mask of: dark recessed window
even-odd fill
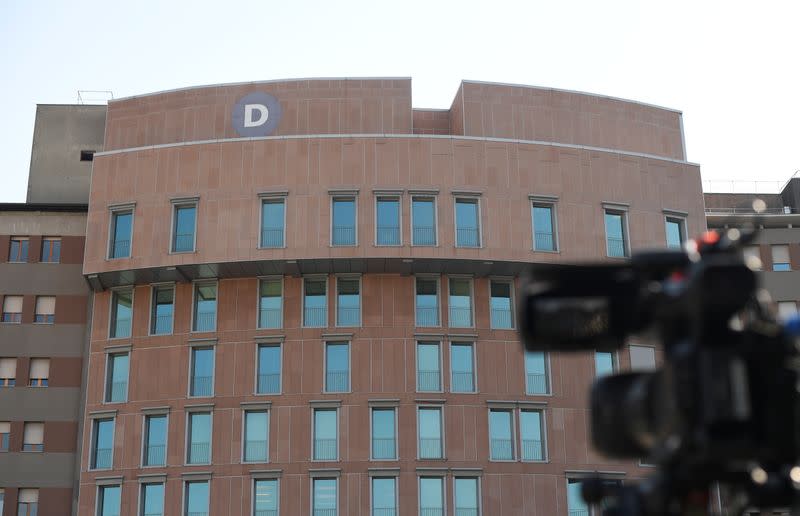
[[[81,150],[80,153],[80,161],[93,161],[93,157],[95,152],[94,150]]]

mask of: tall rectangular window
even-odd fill
[[[39,489],[19,489],[18,494],[18,509],[17,516],[36,516],[38,511],[38,505]]]
[[[490,320],[492,329],[512,329],[514,324],[513,317],[512,286],[510,281],[501,281],[491,280],[490,285]]]
[[[791,265],[788,245],[771,245],[772,253],[773,271],[791,271]]]
[[[14,237],[16,236],[10,238],[10,244],[8,262],[19,263],[28,262],[29,239],[26,237]]]
[[[3,304],[2,323],[21,323],[23,302],[23,296],[12,296],[8,295],[3,297]]]
[[[437,246],[436,210],[435,197],[413,196],[412,201],[412,245],[417,246]]]
[[[31,358],[29,372],[29,386],[34,387],[47,387],[49,382],[50,359],[46,358]]]
[[[437,392],[442,390],[441,385],[441,373],[440,346],[438,342],[417,342],[417,390],[421,392]]]
[[[243,455],[244,462],[268,462],[269,413],[266,411],[245,411],[244,416],[245,427],[244,432],[244,445]]]
[[[144,441],[143,460],[143,466],[164,466],[166,463],[167,425],[168,420],[166,415],[148,415],[145,418]]]
[[[594,356],[595,360],[595,376],[598,377],[613,374],[616,369],[615,356],[613,352],[600,351],[596,351]]]
[[[267,344],[258,346],[258,363],[257,394],[276,394],[281,392],[281,350],[280,345],[274,344]]]
[[[22,450],[26,452],[43,452],[44,430],[44,423],[38,422],[25,422],[23,430],[23,446]]]
[[[372,516],[395,516],[397,512],[397,504],[396,479],[392,477],[373,477],[371,490],[372,498],[371,504],[372,510],[371,512]]]
[[[211,462],[211,434],[212,414],[209,412],[191,412],[188,418],[188,431],[187,464],[207,464]]]
[[[193,331],[198,332],[208,332],[216,330],[217,294],[217,283],[195,283],[194,288],[193,327]]]
[[[331,242],[333,246],[352,246],[356,245],[356,202],[354,197],[333,197],[332,202],[332,227]]]
[[[111,300],[111,313],[110,338],[125,338],[131,336],[133,290],[129,288],[112,291]]]
[[[449,326],[461,328],[473,326],[472,307],[472,287],[471,280],[465,279],[449,278]]]
[[[214,363],[215,351],[213,347],[193,347],[191,350],[191,368],[190,391],[190,396],[201,397],[213,396],[213,385]]]
[[[522,410],[519,415],[520,419],[521,448],[523,461],[541,461],[545,460],[544,448],[544,442],[542,428],[542,415],[540,411],[528,410]]]
[[[442,477],[420,477],[419,482],[419,516],[444,516],[444,482]]]
[[[455,516],[479,516],[480,511],[478,479],[473,477],[456,477],[454,480]]]
[[[197,203],[182,203],[180,204],[174,204],[173,225],[172,231],[173,237],[171,251],[175,253],[188,252],[195,251],[196,216],[197,208]]]
[[[210,494],[208,481],[186,482],[185,490],[184,516],[208,516],[209,512],[209,504]]]
[[[549,391],[549,384],[546,355],[542,352],[537,352],[525,351],[525,358],[526,384],[526,393],[530,395],[547,394]]]
[[[555,206],[551,204],[544,204],[533,202],[531,208],[531,214],[533,230],[533,249],[536,251],[557,251],[557,244],[555,236],[555,227],[554,210]]]
[[[376,199],[376,245],[396,246],[401,244],[400,227],[400,197],[391,197],[381,196]]]
[[[121,486],[117,485],[98,486],[98,503],[97,501],[98,516],[119,516],[121,509]]]
[[[337,278],[337,316],[336,325],[340,327],[347,327],[360,326],[361,322],[360,283],[360,279],[356,278]]]
[[[0,358],[0,387],[13,387],[16,383],[16,372],[17,362],[16,358]]]
[[[396,410],[393,408],[372,408],[372,460],[393,460],[397,458],[396,445]]]
[[[105,401],[114,403],[119,402],[123,402],[127,400],[128,381],[129,371],[129,357],[128,353],[117,353],[108,355],[106,375],[106,380]]]
[[[472,343],[451,343],[450,350],[451,376],[451,392],[475,392],[475,365],[474,348]]]
[[[277,479],[260,479],[254,481],[254,496],[253,505],[254,511],[253,516],[278,516],[279,504],[279,491]]]
[[[7,422],[0,422],[0,452],[6,452],[9,450],[10,428],[10,422],[6,421]]]
[[[115,423],[113,418],[107,419],[95,419],[93,422],[92,434],[91,465],[92,469],[111,469],[113,460],[113,452],[114,430]]]
[[[607,255],[610,257],[624,257],[628,256],[628,247],[625,226],[625,212],[606,209],[604,213],[607,249]]]
[[[110,238],[109,249],[109,259],[122,258],[126,258],[131,256],[131,244],[132,234],[133,214],[133,210],[122,210],[118,211],[112,211],[111,218]]]
[[[419,327],[432,327],[439,326],[438,286],[438,280],[434,279],[416,278],[416,295],[415,299],[416,311],[416,325]]]
[[[44,237],[42,241],[42,249],[40,262],[45,263],[60,263],[61,239],[57,237]]]
[[[140,504],[141,510],[140,516],[164,516],[164,483],[143,483],[141,486],[141,500]]]
[[[261,279],[259,285],[259,328],[282,328],[282,279]]]
[[[440,407],[420,407],[418,410],[418,454],[420,459],[439,459],[443,458],[442,432],[442,412]]]
[[[337,507],[337,479],[333,478],[314,478],[312,492],[312,516],[337,516],[338,512]]]
[[[261,211],[261,233],[260,248],[282,248],[285,244],[284,232],[285,222],[285,198],[267,198],[262,200]]]
[[[327,278],[304,278],[303,317],[303,326],[308,327],[323,327],[327,326],[327,291],[326,286],[327,282]]]
[[[337,409],[329,409],[314,409],[313,448],[313,460],[337,460],[338,456],[337,436],[338,434]]]
[[[325,346],[325,392],[346,392],[350,390],[349,342],[328,342]]]
[[[456,242],[456,247],[480,247],[481,243],[480,235],[479,210],[478,198],[457,198],[455,202]]]
[[[174,286],[170,285],[166,286],[152,286],[151,299],[150,334],[157,335],[171,334],[173,330],[174,304]]]
[[[683,218],[675,217],[666,217],[665,220],[666,245],[668,248],[679,249],[681,248],[685,239],[685,221]]]
[[[54,316],[56,299],[55,296],[37,296],[36,299],[34,323],[43,324],[54,324]]]
[[[489,413],[490,455],[490,460],[514,460],[513,432],[513,414],[511,410],[499,409],[491,409]]]

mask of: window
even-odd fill
[[[334,197],[332,200],[332,225],[331,244],[334,246],[352,246],[356,245],[356,203],[354,197]]]
[[[772,253],[773,271],[791,271],[791,266],[788,245],[771,245]]]
[[[442,440],[442,412],[440,407],[419,407],[418,412],[418,454],[420,459],[440,459],[444,458]]]
[[[616,368],[615,352],[596,351],[595,354],[595,376],[599,377],[615,373]]]
[[[173,286],[156,286],[152,287],[151,300],[152,300],[150,330],[151,335],[158,335],[171,334],[173,330],[174,302],[174,294],[175,290]]]
[[[456,477],[454,480],[455,516],[478,516],[480,513],[479,494],[478,479],[467,477]]]
[[[529,410],[521,410],[519,415],[520,421],[521,447],[522,461],[541,461],[546,460],[544,451],[545,449],[543,436],[542,415],[541,411]]]
[[[285,244],[284,234],[285,220],[285,198],[267,198],[262,200],[261,221],[261,233],[260,248],[282,248]]]
[[[111,313],[110,338],[120,338],[131,337],[133,289],[121,289],[112,291],[111,300]]]
[[[437,246],[436,210],[435,197],[423,197],[413,196],[412,201],[412,245],[417,246]]]
[[[0,452],[6,452],[9,450],[10,428],[10,422],[0,422]]]
[[[37,516],[38,508],[39,489],[19,489],[18,494],[18,507],[17,516]]]
[[[126,258],[131,256],[131,246],[133,215],[133,210],[122,210],[118,211],[113,211],[111,217],[111,222],[109,252],[109,259],[122,258]]]
[[[269,421],[269,413],[266,411],[244,411],[244,443],[243,458],[244,462],[268,462],[268,443]]]
[[[360,326],[361,322],[360,311],[360,278],[337,278],[337,318],[336,325],[341,327]]]
[[[549,204],[533,202],[531,208],[531,212],[533,232],[533,249],[536,251],[557,251],[557,243],[555,235],[555,221],[554,216],[555,212],[553,204]]]
[[[281,392],[281,350],[280,345],[274,344],[258,346],[258,363],[257,394],[276,394]]]
[[[430,327],[439,326],[438,289],[438,279],[430,279],[416,278],[416,296],[415,300],[416,306],[416,325],[419,327]]]
[[[0,358],[0,387],[11,387],[15,386],[16,370],[17,362],[16,358]]]
[[[21,323],[22,318],[23,296],[5,296],[3,300],[3,305],[2,322],[7,323]]]
[[[583,499],[581,492],[581,481],[578,479],[567,479],[567,498],[568,512],[569,516],[590,516],[589,507]]]
[[[371,479],[372,481],[372,490],[371,488],[372,498],[371,505],[372,509],[371,516],[394,516],[397,511],[396,479],[392,477],[385,478],[379,477],[375,477]]]
[[[215,352],[214,347],[193,347],[191,350],[191,368],[190,391],[190,396],[199,397],[207,397],[213,395],[214,358]]]
[[[666,217],[665,222],[666,240],[666,244],[668,248],[680,249],[685,241],[685,222],[683,218],[673,217]]]
[[[217,292],[217,287],[216,283],[196,283],[194,289],[193,331],[198,332],[207,332],[216,330]]]
[[[107,364],[105,401],[114,403],[119,402],[125,402],[127,398],[129,367],[129,357],[128,353],[118,353],[116,354],[109,354]]]
[[[184,252],[191,252],[195,250],[196,215],[197,207],[196,203],[174,204],[171,252],[177,253]]]
[[[211,412],[191,412],[188,418],[188,433],[189,435],[187,451],[187,464],[209,464],[211,457]]]
[[[337,479],[333,478],[313,478],[312,496],[313,516],[335,516],[338,514],[337,505]]]
[[[308,327],[325,327],[327,324],[327,299],[326,278],[315,279],[309,278],[304,278],[304,293],[303,306],[304,310],[303,317],[303,326]]]
[[[629,349],[630,353],[631,371],[649,371],[656,368],[655,352],[655,348],[647,346],[630,345]]]
[[[419,482],[419,516],[444,516],[444,495],[443,491],[444,485],[443,478],[439,477],[420,477]]]
[[[50,324],[54,324],[54,315],[56,298],[53,296],[37,296],[36,298],[34,322],[37,323]]]
[[[746,264],[751,268],[755,270],[762,270],[762,264],[760,246],[758,245],[750,245],[742,248],[743,258]]]
[[[45,263],[60,263],[61,239],[56,237],[44,237],[42,241],[42,249],[40,262]]]
[[[499,409],[490,409],[489,414],[490,454],[490,460],[503,460],[507,461],[514,460],[514,452],[512,428],[513,426],[513,414],[511,410]]]
[[[141,487],[141,503],[140,501],[141,512],[140,516],[164,516],[164,500],[165,496],[163,483],[143,483]]]
[[[91,469],[111,469],[113,460],[113,452],[114,430],[115,423],[113,418],[107,419],[97,419],[93,420],[92,435],[91,460]]]
[[[8,262],[16,263],[27,262],[28,258],[29,240],[27,237],[11,237]]]
[[[185,491],[184,516],[208,516],[209,512],[209,481],[194,481],[192,482],[186,482]]]
[[[376,198],[376,245],[393,246],[401,245],[400,224],[400,197],[387,197],[381,196]]]
[[[627,249],[628,245],[625,228],[625,212],[606,209],[604,213],[607,249],[607,255],[610,257],[627,257],[628,253]]]
[[[168,421],[166,415],[147,415],[145,418],[144,441],[143,460],[143,466],[164,466],[166,462],[167,429]]]
[[[279,505],[279,492],[277,479],[254,480],[254,498],[253,502],[254,512],[254,516],[277,516]]]
[[[80,161],[89,161],[89,162],[93,161],[93,159],[95,152],[94,150],[81,150],[80,153]]]
[[[797,315],[797,305],[795,301],[780,301],[777,303],[778,313],[778,317],[780,321],[785,321]]]
[[[259,286],[260,295],[259,298],[259,328],[282,328],[282,283],[281,279],[261,279]]]
[[[2,488],[0,488],[0,515],[3,514],[4,510],[4,489]]]
[[[43,452],[44,423],[38,422],[29,422],[24,423],[23,442],[23,446],[22,451],[27,452]]]
[[[337,420],[337,409],[314,409],[313,448],[313,460],[337,460],[338,456],[337,435],[338,435]]]
[[[346,392],[350,390],[349,359],[349,343],[345,342],[328,342],[325,346],[325,392]]]
[[[514,324],[513,317],[512,288],[511,282],[507,281],[499,281],[491,280],[490,285],[490,307],[491,329],[512,329]]]
[[[456,247],[480,247],[481,243],[480,236],[479,214],[478,199],[472,198],[456,198],[455,205],[456,237]]]
[[[525,351],[526,392],[529,395],[549,394],[549,384],[547,362],[546,355],[542,352],[537,352]]]
[[[473,327],[472,312],[472,291],[471,280],[467,279],[463,279],[449,278],[449,323],[450,327]]]
[[[393,408],[372,408],[372,460],[394,460],[397,458],[396,445],[396,410]]]
[[[437,392],[442,390],[441,385],[441,371],[440,350],[439,343],[435,342],[417,342],[417,390],[421,392]]]
[[[451,392],[475,392],[475,361],[473,343],[451,343],[450,350],[451,376]]]
[[[46,358],[33,358],[30,360],[29,377],[29,386],[34,387],[47,387],[48,385],[50,363],[50,359]]]

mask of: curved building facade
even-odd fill
[[[616,354],[524,355],[515,330],[514,296],[525,265],[593,259],[624,260],[633,248],[670,246],[705,228],[699,167],[685,160],[680,112],[601,96],[521,86],[462,81],[450,110],[412,109],[410,78],[293,80],[191,88],[112,101],[108,105],[104,150],[94,155],[83,271],[94,293],[80,477],[79,514],[156,515],[446,515],[511,514],[580,516],[588,510],[577,501],[574,480],[594,471],[623,482],[646,474],[646,466],[605,460],[590,448],[587,393],[594,376],[615,368],[646,367],[655,361],[656,349],[636,342]]]

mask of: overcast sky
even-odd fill
[[[111,90],[118,97],[193,85],[300,77],[411,76],[414,107],[448,108],[461,79],[517,83],[578,90],[632,99],[683,110],[688,160],[699,163],[705,180],[765,181],[759,187],[776,187],[800,168],[800,1],[752,2],[606,0],[426,1],[210,1],[139,0],[135,2],[100,1],[4,0],[0,2],[0,174],[0,202],[24,202],[36,103],[75,103],[78,90]]]

